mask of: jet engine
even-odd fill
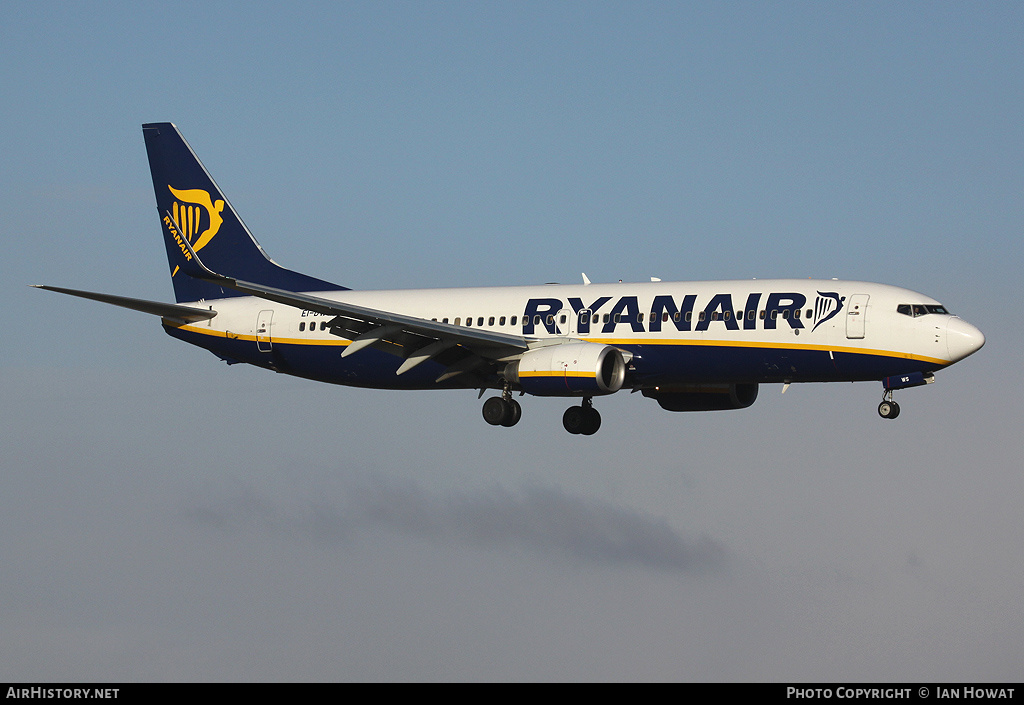
[[[655,399],[663,409],[676,412],[691,411],[729,410],[750,407],[758,397],[758,383],[749,384],[700,384],[642,389],[643,396]]]
[[[541,396],[591,396],[615,393],[624,385],[626,366],[622,353],[614,347],[595,343],[579,342],[552,345],[528,351],[519,359],[508,364],[503,373],[505,379],[530,394]]]

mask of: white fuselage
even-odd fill
[[[616,347],[632,354],[630,376],[633,388],[650,383],[716,381],[788,382],[872,379],[919,370],[929,372],[960,360],[979,348],[985,339],[975,327],[947,313],[923,313],[942,308],[934,299],[903,288],[864,282],[784,279],[695,282],[667,282],[409,290],[319,292],[318,297],[450,324],[531,337],[541,344],[572,339]],[[394,372],[402,359],[375,355],[372,366],[357,353],[348,358],[354,365],[342,364],[339,353],[351,342],[332,333],[325,325],[331,317],[253,297],[235,297],[196,304],[217,311],[217,316],[205,322],[172,327],[192,342],[216,350],[220,343],[229,343],[218,354],[257,364],[275,354],[294,361],[267,365],[303,376],[361,386],[424,388],[426,376],[413,374],[403,380]]]

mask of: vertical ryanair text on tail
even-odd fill
[[[741,409],[755,403],[760,383],[882,381],[881,417],[892,419],[899,414],[893,390],[933,383],[936,372],[976,352],[986,342],[983,334],[930,297],[894,286],[854,281],[796,279],[592,284],[584,275],[582,284],[483,288],[358,291],[283,268],[266,255],[175,126],[169,122],[142,125],[176,304],[49,286],[43,288],[158,315],[167,334],[206,349],[230,364],[242,362],[284,373],[335,384],[388,389],[498,389],[483,405],[483,416],[490,425],[512,427],[523,413],[514,393],[580,399],[562,415],[565,429],[574,434],[592,435],[602,423],[592,398],[626,389],[640,392],[671,412]]]

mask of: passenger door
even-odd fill
[[[847,308],[846,323],[846,337],[849,339],[863,339],[865,335],[866,310],[868,305],[869,295],[863,294],[851,295]]]

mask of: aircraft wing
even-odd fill
[[[201,309],[187,306],[105,294],[45,285],[30,285],[36,288],[47,290],[102,302],[187,323],[210,319],[216,316],[218,312],[208,309]]]
[[[401,374],[429,359],[435,359],[449,369],[438,378],[439,382],[459,374],[473,370],[489,363],[517,356],[541,341],[534,338],[454,325],[328,299],[319,296],[284,290],[215,273],[203,264],[186,240],[182,239],[182,246],[188,252],[181,269],[187,275],[247,294],[297,308],[309,310],[333,317],[327,324],[330,332],[352,341],[342,355],[347,356],[371,346],[405,358],[396,374]]]

